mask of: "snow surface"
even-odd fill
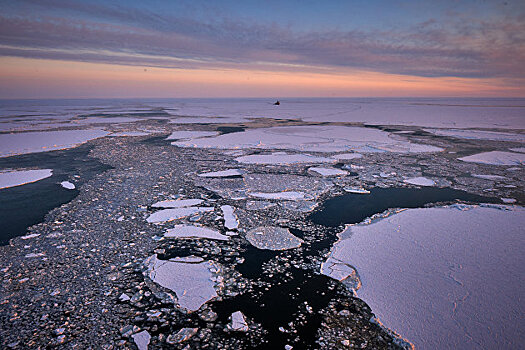
[[[242,156],[234,159],[238,162],[248,164],[273,164],[278,165],[305,163],[309,164],[316,163],[333,163],[337,162],[333,159],[324,157],[319,157],[306,154],[289,154],[281,152],[265,155],[254,155]]]
[[[159,260],[155,254],[146,259],[145,264],[148,270],[148,277],[154,282],[174,292],[181,307],[191,312],[199,309],[203,304],[217,296],[213,281],[212,280],[213,276],[210,270],[215,267],[211,261],[207,261],[200,263],[187,263]]]
[[[284,200],[293,200],[291,201],[310,199],[308,198],[306,193],[302,192],[292,191],[283,191],[281,192],[269,192],[271,193],[263,192],[253,192],[248,194],[252,197],[267,199]]]
[[[61,149],[71,148],[88,141],[94,139],[108,135],[108,132],[101,130],[91,130],[70,130],[20,133],[12,134],[0,134],[0,157],[4,157],[21,154],[51,151]]]
[[[157,202],[152,205],[152,207],[159,208],[177,208],[193,206],[197,205],[203,202],[203,200],[199,199],[180,199],[176,200],[168,200]]]
[[[308,170],[316,173],[322,176],[340,176],[348,174],[348,172],[340,169],[335,168],[317,167],[312,167],[308,169]]]
[[[210,131],[186,131],[183,130],[179,131],[175,131],[170,134],[166,139],[167,140],[191,139],[192,139],[211,136],[215,136],[219,134],[218,132]]]
[[[184,207],[182,208],[166,209],[158,211],[152,214],[147,218],[147,222],[152,223],[158,223],[163,222],[170,221],[183,218],[197,213],[213,211],[214,207]]]
[[[467,162],[472,162],[485,164],[502,165],[521,165],[525,164],[525,154],[521,154],[517,153],[500,151],[492,151],[488,152],[480,153],[469,156],[458,158],[459,160]]]
[[[504,132],[488,131],[473,130],[453,129],[422,129],[425,131],[436,135],[443,136],[466,139],[484,140],[505,141],[521,142],[525,142],[525,135]]]
[[[167,230],[163,237],[170,238],[201,238],[221,240],[228,240],[229,237],[222,234],[216,230],[211,229],[206,227],[190,225],[183,224],[181,225],[176,225],[172,228]]]
[[[220,207],[223,213],[225,222],[225,227],[229,230],[237,229],[239,226],[239,222],[237,217],[234,211],[234,207],[233,207],[229,205],[224,205]]]
[[[403,180],[406,184],[407,183],[419,186],[434,186],[435,184],[436,183],[432,180],[424,177],[413,177],[415,178],[411,178]]]
[[[239,176],[244,174],[246,172],[243,170],[239,169],[235,168],[237,169],[229,169],[227,170],[210,172],[198,174],[199,177],[211,178],[216,177],[222,177]]]
[[[240,132],[230,133],[217,136],[194,140],[174,142],[171,144],[182,147],[230,149],[247,148],[270,149],[283,149],[312,152],[336,152],[354,150],[365,152],[375,150],[406,153],[411,152],[437,152],[443,149],[436,147],[411,143],[400,138],[391,138],[389,133],[376,129],[357,127],[335,126],[293,126],[250,129]]]
[[[144,330],[140,332],[132,335],[132,337],[134,341],[137,346],[138,350],[147,350],[151,339],[151,335],[145,330]]]
[[[276,250],[285,250],[299,247],[304,241],[293,235],[287,228],[275,227],[258,227],[251,230],[246,233],[246,239],[254,246],[259,249]]]
[[[415,344],[418,349],[519,348],[524,343],[523,320],[525,309],[522,299],[525,294],[525,257],[523,253],[525,242],[523,231],[525,224],[525,208],[505,206],[476,206],[455,205],[447,207],[409,209],[366,225],[353,225],[339,235],[340,239],[333,248],[322,272],[337,279],[349,278],[353,272],[348,266],[355,268],[362,284],[356,294],[367,303],[385,326],[394,330]]]
[[[68,181],[64,181],[59,184],[64,188],[72,190],[76,188],[74,184]]]
[[[38,181],[45,178],[52,176],[52,169],[40,169],[36,170],[28,170],[8,171],[4,171],[0,172],[0,189],[2,189],[21,185]]]

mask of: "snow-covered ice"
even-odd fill
[[[210,270],[214,268],[214,264],[210,261],[206,261],[201,263],[187,263],[159,260],[155,254],[146,259],[144,263],[147,268],[148,277],[154,282],[174,292],[181,307],[191,312],[197,310],[208,301],[218,296],[214,287],[213,276]]]
[[[163,222],[170,221],[183,218],[197,213],[213,211],[214,207],[184,207],[182,208],[166,209],[158,211],[152,214],[147,218],[147,222],[152,223],[158,223]]]
[[[425,177],[412,177],[414,178],[410,178],[403,180],[403,182],[419,186],[433,186],[435,185],[435,181],[432,180]]]
[[[319,167],[312,167],[308,169],[308,170],[322,176],[338,176],[347,175],[348,173],[349,172],[339,169],[335,168]]]
[[[525,135],[521,134],[517,134],[505,132],[487,131],[474,130],[456,129],[423,129],[424,131],[429,132],[436,135],[443,136],[466,139],[487,140],[502,141],[525,142]]]
[[[124,131],[123,132],[119,132],[113,133],[107,136],[114,137],[128,137],[147,136],[151,134],[147,132],[137,131],[127,131],[129,132]]]
[[[148,331],[144,330],[140,332],[132,335],[132,337],[134,341],[137,346],[138,350],[148,350],[148,346],[150,342],[151,338],[151,336]]]
[[[225,227],[229,230],[237,229],[239,226],[239,222],[237,217],[234,211],[234,207],[233,207],[229,205],[224,205],[220,207],[223,213],[225,222]]]
[[[221,240],[228,240],[230,237],[223,235],[218,231],[210,228],[198,226],[182,224],[180,225],[176,225],[172,228],[167,230],[163,237],[172,238],[201,238]]]
[[[159,208],[178,208],[194,206],[199,204],[203,202],[203,200],[201,199],[179,199],[177,200],[168,200],[157,202],[153,204],[152,203],[152,207]]]
[[[212,131],[189,131],[181,130],[179,131],[175,131],[170,134],[166,139],[167,140],[179,140],[194,139],[203,137],[216,136],[220,133]]]
[[[261,155],[257,154],[253,155],[242,156],[234,159],[239,163],[252,164],[273,164],[277,165],[296,164],[304,163],[308,164],[323,163],[334,163],[337,161],[335,159],[317,156],[306,154],[289,154],[282,152],[276,152],[276,153]]]
[[[237,331],[246,332],[250,329],[246,321],[244,314],[240,311],[235,311],[231,316],[231,322],[228,327],[232,330]]]
[[[360,187],[354,187],[348,186],[343,189],[347,192],[357,194],[370,194],[370,191]]]
[[[477,174],[471,174],[471,176],[478,178],[490,180],[495,180],[495,181],[499,180],[503,180],[507,178],[506,177],[497,175],[493,175]]]
[[[108,135],[109,133],[103,130],[67,130],[39,132],[30,132],[11,134],[0,134],[0,157],[4,157],[21,154],[40,152],[50,151],[74,147],[87,141]]]
[[[514,152],[525,153],[525,147],[519,147],[515,148],[510,148],[509,150]]]
[[[309,195],[303,192],[291,191],[285,191],[281,192],[269,192],[271,193],[263,192],[253,192],[248,194],[252,197],[267,199],[284,200],[303,200],[310,199]]]
[[[476,154],[469,156],[458,158],[459,160],[467,162],[472,162],[485,164],[502,165],[521,165],[525,164],[525,154],[516,153],[512,152],[496,151],[489,152],[485,152]]]
[[[211,178],[218,177],[218,178],[225,177],[238,176],[242,175],[246,172],[245,171],[235,168],[236,169],[231,169],[220,171],[209,172],[198,174],[199,177]]]
[[[276,250],[285,250],[299,247],[304,241],[293,235],[287,228],[275,227],[258,227],[251,230],[246,233],[246,239],[254,246],[259,249]]]
[[[524,341],[522,328],[525,309],[522,298],[525,293],[525,257],[523,253],[525,242],[523,231],[525,224],[525,208],[521,207],[483,205],[479,206],[454,205],[447,207],[409,209],[365,225],[353,225],[339,235],[340,239],[333,247],[328,260],[324,263],[323,273],[338,279],[347,278],[352,272],[347,266],[355,267],[362,285],[356,294],[367,303],[382,323],[408,339],[421,349],[470,348],[519,348]]]
[[[8,171],[4,171],[0,172],[0,189],[8,188],[38,181],[48,177],[52,176],[52,169],[38,169],[36,170],[28,170]]]
[[[332,156],[332,158],[339,160],[349,160],[362,158],[362,154],[358,153],[344,153],[342,154],[337,154]]]
[[[64,181],[59,184],[64,188],[72,190],[76,188],[74,184],[68,181]]]

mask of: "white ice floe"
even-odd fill
[[[347,175],[348,173],[349,172],[339,169],[335,168],[319,167],[312,167],[307,170],[313,172],[314,172],[322,176],[327,176],[325,177],[332,176],[338,176]]]
[[[110,133],[102,130],[62,130],[60,131],[32,132],[28,132],[12,134],[0,134],[0,157],[4,157],[21,154],[41,152],[70,148],[86,142],[90,140],[105,136]]]
[[[454,129],[422,129],[425,131],[436,135],[443,136],[466,139],[484,140],[505,141],[521,142],[525,142],[525,135],[505,132],[487,131],[476,130]]]
[[[254,246],[259,249],[276,250],[285,250],[299,247],[304,241],[293,235],[288,229],[279,227],[258,227],[251,230],[246,233],[246,239]]]
[[[182,207],[184,208],[167,209],[161,210],[156,212],[152,214],[147,218],[147,222],[152,223],[158,223],[163,222],[170,221],[183,218],[197,213],[213,211],[214,207]]]
[[[148,350],[148,346],[150,342],[151,338],[151,335],[145,330],[144,330],[140,332],[132,335],[132,337],[134,341],[137,346],[138,350]]]
[[[144,263],[147,268],[148,277],[157,284],[174,292],[178,302],[181,307],[191,312],[198,310],[204,303],[218,296],[214,287],[213,276],[211,270],[216,268],[211,261],[207,261],[200,263],[187,263],[159,260],[156,255],[148,257]]]
[[[512,198],[501,198],[502,202],[505,203],[511,204],[516,202],[516,199]]]
[[[125,132],[119,132],[113,133],[107,136],[114,137],[128,137],[147,136],[151,134],[147,132],[137,131],[131,131],[127,132],[123,131]]]
[[[246,321],[244,314],[240,311],[235,311],[231,316],[231,322],[229,325],[229,329],[236,331],[246,332],[250,329]]]
[[[312,198],[303,192],[291,191],[283,191],[281,192],[272,192],[268,193],[264,192],[253,192],[248,194],[252,197],[267,199],[284,200],[306,200]]]
[[[403,180],[403,182],[419,186],[433,186],[435,185],[435,181],[432,180],[424,177],[413,177],[415,178],[411,178]]]
[[[304,164],[327,163],[336,163],[335,159],[310,155],[306,154],[289,154],[281,152],[277,152],[272,154],[259,155],[259,154],[238,157],[234,159],[239,163],[254,164],[273,164],[278,165],[295,164],[306,163]]]
[[[497,175],[493,175],[475,174],[471,174],[471,176],[478,178],[490,180],[502,180],[506,179],[506,177]]]
[[[249,210],[262,210],[267,209],[273,207],[277,205],[276,203],[267,201],[247,201],[246,204],[246,209]]]
[[[347,192],[357,194],[370,194],[370,191],[360,187],[354,187],[348,186],[343,189]]]
[[[38,169],[36,170],[28,170],[8,171],[4,171],[0,172],[0,189],[8,188],[38,181],[48,177],[52,176],[52,169]]]
[[[309,125],[311,126],[291,126],[267,128],[250,129],[240,132],[230,133],[204,139],[174,142],[171,144],[182,147],[233,149],[239,148],[284,149],[312,152],[337,152],[353,150],[367,152],[371,149],[392,152],[413,153],[443,151],[437,147],[411,143],[399,137],[393,137],[388,133],[377,129],[357,127],[335,126],[331,125],[327,126]]]
[[[166,140],[170,140],[193,139],[204,137],[215,136],[219,134],[218,132],[210,131],[187,131],[181,130],[183,131],[175,131],[170,134],[166,139]]]
[[[525,153],[525,147],[519,147],[515,148],[510,148],[509,150],[514,152]]]
[[[339,160],[349,160],[362,158],[362,154],[356,153],[344,153],[342,154],[337,154],[332,156],[332,158]]]
[[[365,301],[382,323],[408,339],[421,349],[484,348],[488,349],[519,348],[523,342],[522,320],[525,311],[522,299],[525,294],[525,258],[523,254],[525,239],[523,232],[525,225],[525,208],[521,207],[483,205],[479,206],[454,205],[447,207],[409,209],[365,225],[353,225],[339,235],[340,240],[334,245],[322,272],[337,279],[348,278],[352,273],[348,266],[353,267],[362,285],[356,295]]]
[[[67,189],[72,190],[76,188],[74,184],[68,181],[64,181],[60,183],[62,187]]]
[[[227,170],[211,172],[210,172],[198,174],[199,177],[211,178],[218,177],[218,178],[223,177],[239,176],[244,174],[246,172],[240,169],[229,169]]]
[[[180,225],[176,225],[172,228],[167,230],[163,237],[172,238],[203,238],[221,240],[228,240],[230,237],[223,235],[218,231],[206,227],[190,225],[182,224]]]
[[[169,261],[175,262],[194,263],[199,263],[204,261],[204,259],[203,258],[192,255],[191,256],[179,257],[177,257],[169,259]]]
[[[467,162],[472,162],[485,164],[502,165],[521,165],[525,164],[525,154],[515,153],[511,152],[497,151],[488,152],[480,153],[469,156],[458,158],[459,160]]]
[[[237,217],[234,211],[234,207],[233,207],[229,205],[224,205],[220,207],[223,213],[225,222],[225,227],[229,230],[237,229],[239,226],[239,222]]]
[[[176,200],[168,200],[157,202],[152,205],[152,207],[159,208],[178,208],[194,206],[199,204],[203,202],[203,200],[201,199],[180,199]]]

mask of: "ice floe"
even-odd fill
[[[200,263],[186,263],[163,260],[159,260],[155,254],[146,259],[144,263],[147,268],[147,274],[150,279],[161,286],[170,290],[175,293],[178,303],[181,307],[191,312],[197,310],[208,301],[218,296],[214,287],[213,276],[211,270],[216,268],[211,261],[207,261]]]
[[[351,193],[358,194],[370,194],[370,191],[365,189],[361,187],[357,187],[347,186],[348,187],[344,187],[344,191]]]
[[[335,168],[319,167],[312,167],[307,170],[322,176],[341,176],[346,175],[349,173],[347,171]]]
[[[291,201],[302,200],[311,199],[311,196],[303,192],[291,191],[285,191],[281,192],[273,192],[269,193],[263,192],[253,192],[248,194],[252,197],[267,199],[282,200],[293,200]]]
[[[462,161],[496,165],[521,165],[525,164],[525,154],[501,151],[490,151],[492,152],[487,152],[475,154],[470,156],[463,157],[458,159]]]
[[[504,204],[505,203],[511,204],[516,202],[516,199],[512,198],[501,198],[501,200]]]
[[[519,147],[515,148],[510,148],[509,150],[514,152],[525,153],[525,147]]]
[[[522,297],[525,293],[525,275],[523,250],[525,246],[523,231],[525,224],[525,208],[521,207],[486,205],[476,206],[454,205],[448,207],[409,209],[365,225],[353,225],[339,235],[340,240],[334,245],[327,261],[323,265],[323,273],[340,280],[352,276],[352,268],[356,270],[362,286],[357,292],[358,296],[366,302],[384,325],[396,331],[422,349],[469,348],[518,348],[523,341],[522,330],[523,308]]]
[[[132,337],[134,341],[137,346],[138,350],[147,350],[151,339],[151,335],[145,330],[138,333],[132,335]]]
[[[497,175],[493,175],[475,174],[471,174],[471,176],[478,178],[490,180],[502,180],[506,179],[506,177]]]
[[[332,158],[339,160],[349,160],[362,158],[362,154],[356,153],[344,153],[342,154],[337,154],[332,156]]]
[[[296,164],[304,163],[308,164],[323,163],[334,163],[337,161],[335,159],[317,156],[306,154],[290,154],[282,152],[276,152],[276,153],[260,155],[261,154],[242,156],[234,159],[239,163],[252,164],[273,164],[277,165]]]
[[[254,246],[259,249],[276,250],[285,250],[299,247],[304,241],[293,235],[288,229],[279,227],[258,227],[251,230],[246,233],[246,239]]]
[[[43,152],[69,148],[74,147],[87,141],[108,135],[108,132],[101,130],[93,130],[67,130],[39,132],[29,132],[10,134],[0,134],[0,157],[4,157],[21,154]]]
[[[237,169],[231,169],[220,171],[210,172],[198,174],[199,177],[204,177],[213,178],[217,177],[218,178],[224,177],[241,176],[245,173],[245,171],[235,168]]]
[[[152,223],[158,223],[163,222],[170,221],[183,218],[197,213],[213,211],[215,209],[212,207],[184,207],[182,208],[166,209],[158,211],[152,214],[147,218],[147,222]]]
[[[167,230],[163,237],[170,238],[203,238],[221,240],[228,240],[230,237],[223,235],[218,231],[206,227],[190,225],[182,224],[180,225],[176,225],[172,228]]]
[[[486,140],[503,141],[525,142],[525,135],[520,134],[516,134],[504,132],[488,131],[473,130],[457,129],[422,129],[425,131],[436,135],[443,136],[466,139]]]
[[[71,190],[72,190],[76,188],[74,184],[68,181],[64,181],[59,184],[64,188]]]
[[[231,322],[229,325],[229,329],[236,331],[246,332],[250,329],[246,321],[244,314],[240,311],[235,311],[231,316]]]
[[[276,206],[277,204],[272,202],[266,201],[251,201],[251,200],[246,202],[246,209],[249,210],[262,210],[270,208]]]
[[[4,171],[0,172],[0,189],[8,188],[38,181],[48,177],[52,176],[52,169],[38,169],[36,170],[26,170],[8,171]]]
[[[107,136],[114,137],[128,137],[147,136],[151,134],[147,132],[137,131],[131,131],[127,132],[123,131],[125,132],[119,132],[113,133]]]
[[[152,205],[152,207],[159,208],[178,208],[194,206],[199,204],[203,202],[203,200],[201,199],[180,199],[176,200],[168,200],[157,202]]]
[[[227,229],[232,230],[237,229],[239,226],[239,222],[237,217],[234,211],[234,207],[233,207],[229,205],[224,205],[220,207],[222,211],[224,216],[225,224],[224,224]]]
[[[173,140],[192,139],[204,137],[215,136],[219,134],[218,132],[210,131],[185,131],[181,130],[183,131],[175,131],[170,134],[166,139],[167,140]]]
[[[436,184],[435,181],[432,180],[425,177],[412,177],[414,178],[410,178],[403,180],[403,182],[419,186],[433,186]]]

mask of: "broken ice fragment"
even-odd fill
[[[307,170],[316,173],[322,176],[340,176],[348,174],[348,172],[340,169],[335,168],[317,167],[312,167]]]
[[[237,217],[234,212],[234,208],[232,206],[228,205],[224,205],[220,207],[224,215],[225,225],[226,228],[230,230],[237,229],[239,225],[239,223]]]
[[[285,250],[299,247],[304,241],[290,233],[289,229],[278,227],[258,227],[251,230],[246,233],[246,239],[254,246],[259,249],[278,250]]]
[[[147,222],[152,223],[158,223],[163,222],[170,221],[183,218],[197,213],[213,211],[214,208],[210,207],[182,207],[184,208],[167,209],[161,210],[152,214],[147,218]]]
[[[229,328],[235,331],[247,332],[249,328],[244,315],[241,311],[235,311],[231,316],[231,322],[229,326]]]
[[[201,199],[181,199],[177,200],[167,200],[158,202],[153,204],[152,207],[159,208],[177,208],[194,206],[199,204],[203,202],[203,200]]]
[[[64,181],[60,183],[62,187],[68,189],[72,190],[75,189],[75,185],[72,183],[68,181]]]
[[[310,199],[310,196],[303,192],[291,191],[284,191],[282,192],[272,192],[268,193],[264,192],[253,192],[249,194],[250,196],[254,197],[267,199],[286,200],[303,200]]]
[[[415,178],[411,178],[403,180],[403,182],[419,186],[434,186],[435,184],[436,183],[432,180],[424,177],[413,177]]]
[[[476,154],[469,156],[463,157],[458,159],[465,162],[472,162],[485,164],[502,165],[521,165],[525,164],[525,154],[515,153],[511,152],[497,151],[493,151],[489,152],[485,152]]]
[[[288,164],[309,163],[334,163],[337,161],[335,159],[323,157],[318,157],[306,154],[288,154],[278,152],[280,153],[276,153],[265,155],[251,155],[234,158],[237,162],[249,164],[267,164],[284,165]]]
[[[221,240],[228,240],[230,237],[223,235],[217,231],[206,227],[190,225],[183,224],[179,225],[176,225],[172,228],[167,230],[163,237],[170,238],[203,238]]]
[[[8,171],[0,171],[0,189],[8,188],[38,181],[48,177],[52,176],[52,169],[39,169],[37,170]]]
[[[224,177],[239,176],[244,174],[245,173],[243,170],[239,169],[229,169],[227,170],[211,172],[210,172],[198,174],[199,177],[213,178],[214,177]]]
[[[344,190],[347,192],[357,194],[370,194],[370,191],[360,187],[344,187]]]
[[[139,350],[147,350],[150,342],[151,336],[146,330],[145,330],[138,333],[132,335],[132,337]]]

